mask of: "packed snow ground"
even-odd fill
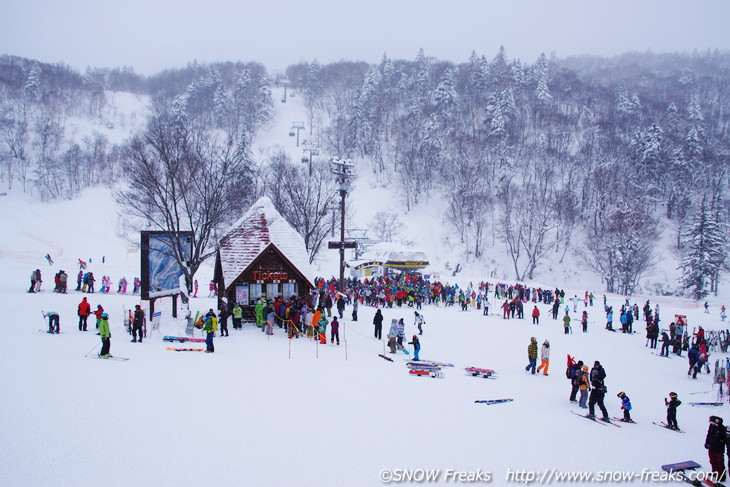
[[[446,483],[445,470],[491,472],[492,485],[508,485],[508,471],[627,472],[658,471],[662,464],[692,459],[708,467],[704,442],[709,414],[724,415],[725,408],[692,407],[689,402],[716,400],[710,375],[688,379],[686,357],[660,358],[646,348],[642,325],[636,324],[636,336],[604,331],[601,288],[589,279],[563,283],[568,295],[593,290],[598,303],[589,309],[589,332],[563,335],[562,322],[549,319],[549,306],[541,305],[541,325],[451,308],[424,307],[425,322],[421,358],[454,363],[442,379],[410,377],[401,352],[392,364],[377,356],[386,350],[383,343],[372,338],[374,309],[362,305],[357,323],[350,320],[351,308],[346,309],[341,346],[319,345],[305,338],[289,341],[280,330],[270,338],[251,325],[216,340],[216,354],[168,351],[162,335],[184,335],[184,328],[169,316],[169,305],[163,305],[163,324],[142,343],[131,343],[122,326],[123,311],[138,303],[136,296],[73,293],[78,257],[88,261],[97,279],[110,274],[114,288],[122,275],[130,282],[139,274],[139,256],[116,232],[116,207],[108,189],[90,189],[78,200],[42,204],[14,191],[0,198],[0,219],[7,230],[0,235],[0,294],[5,314],[6,339],[0,342],[0,367],[6,372],[0,408],[0,486],[182,486],[295,485],[300,486],[381,485],[381,469],[441,469],[440,483]],[[620,416],[618,392],[624,390],[632,399],[635,423],[616,428],[592,423],[569,412],[582,411],[568,401],[570,383],[564,376],[566,353],[591,365],[599,359],[607,371],[606,404],[612,416]],[[718,312],[723,299],[712,299],[709,316],[696,303],[677,298],[634,296],[632,303],[659,302],[665,327],[676,313],[688,315],[689,328],[725,329]],[[101,344],[92,324],[87,332],[77,331],[76,307],[84,295],[110,313],[112,355],[130,358],[127,362],[92,359]],[[531,375],[524,370],[530,336],[552,344],[550,376]],[[362,182],[352,201],[363,222],[387,200],[372,195],[389,193]],[[664,398],[675,390],[683,402],[677,416],[684,435],[651,424],[665,419]],[[216,307],[206,289],[213,270],[201,269],[199,298],[192,300],[192,312]],[[392,318],[405,318],[407,337],[415,333],[412,308],[385,309],[385,329]],[[41,310],[60,312],[62,335],[48,335]],[[60,268],[69,273],[69,295],[51,293],[53,276]],[[425,242],[433,225],[426,220],[409,219],[409,233]],[[466,365],[496,369],[497,380],[478,379],[463,374]],[[441,278],[464,286],[487,277],[469,268],[454,278]],[[27,294],[32,269],[43,271],[43,292]],[[334,264],[325,258],[318,270],[326,277],[338,273]],[[514,398],[512,403],[487,406],[474,400]],[[280,131],[288,129],[286,119],[303,120],[300,114],[283,113]],[[624,297],[609,294],[608,303],[618,309]],[[455,262],[446,250],[433,260]],[[48,252],[55,258],[52,267],[42,257]],[[279,110],[294,110],[291,101]],[[573,316],[576,324],[582,307]]]
[[[112,206],[105,191],[91,191],[80,200],[50,205],[23,201],[19,195],[0,198],[1,219],[16,230],[0,236],[3,281],[0,286],[6,312],[6,340],[0,341],[0,363],[6,372],[1,406],[0,481],[1,485],[318,485],[380,485],[380,469],[421,468],[492,471],[494,485],[505,485],[508,469],[600,472],[656,470],[664,463],[693,459],[707,466],[703,445],[708,416],[726,408],[691,407],[689,401],[715,400],[715,393],[693,394],[712,389],[710,375],[688,380],[686,358],[661,358],[648,352],[642,332],[633,336],[606,332],[599,303],[590,309],[589,333],[562,334],[562,323],[548,318],[548,306],[541,305],[541,324],[482,315],[480,311],[424,306],[425,321],[421,358],[454,363],[442,379],[409,377],[402,352],[390,363],[377,356],[384,351],[383,343],[372,338],[374,308],[361,306],[359,322],[351,322],[348,307],[342,336],[346,344],[319,346],[305,338],[290,341],[280,332],[269,338],[250,325],[226,338],[216,338],[216,354],[167,351],[161,336],[184,332],[168,315],[159,332],[151,332],[144,344],[132,343],[122,327],[122,312],[137,302],[133,296],[86,294],[94,308],[101,303],[111,316],[112,354],[131,358],[127,363],[85,358],[97,352],[100,343],[92,325],[87,333],[78,331],[75,310],[83,295],[71,290],[66,296],[51,292],[52,275],[64,268],[74,280],[77,257],[91,258],[90,269],[98,276],[110,274],[115,283],[123,273],[130,282],[138,268],[137,257],[113,233],[113,219],[103,217]],[[599,359],[608,373],[606,403],[612,415],[620,416],[618,393],[622,389],[633,399],[635,424],[616,428],[592,423],[570,413],[569,383],[564,374],[567,353],[590,364]],[[701,323],[706,329],[723,328],[717,305],[708,316],[693,303],[658,297],[665,322],[676,313],[687,314],[690,329]],[[529,337],[553,344],[549,377],[524,372]],[[650,424],[665,419],[663,398],[675,390],[684,402],[677,414],[683,435]],[[412,308],[385,309],[386,325],[392,318],[406,318],[408,337],[415,331]],[[40,310],[60,312],[62,335],[49,335]],[[496,381],[465,376],[464,366],[492,368],[499,372]],[[41,294],[27,294],[30,271],[41,268],[44,282]],[[214,308],[213,298],[192,299],[193,311]],[[474,403],[477,399],[514,398],[512,403],[488,406]],[[609,303],[618,309],[623,297],[609,295]],[[52,267],[42,257],[47,251],[56,257]],[[199,295],[208,296],[202,284]]]

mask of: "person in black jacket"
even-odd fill
[[[382,313],[380,309],[378,309],[373,319],[373,323],[375,327],[374,334],[375,338],[382,339],[382,326],[383,318]]]
[[[709,459],[713,472],[717,474],[716,481],[724,481],[726,476],[725,471],[724,456],[727,439],[727,429],[723,424],[722,418],[715,416],[710,416],[709,419],[710,424],[708,430],[704,446],[708,451]]]
[[[667,428],[677,430],[679,429],[678,424],[676,418],[676,414],[677,408],[682,402],[678,399],[678,395],[674,392],[670,392],[669,396],[671,400],[667,401],[666,397],[664,401],[667,408]]]
[[[590,372],[591,392],[589,398],[589,418],[594,419],[595,417],[595,406],[597,403],[603,415],[602,420],[608,422],[610,421],[607,410],[604,404],[604,398],[607,391],[604,381],[606,374],[599,361],[595,361],[594,366]]]
[[[132,342],[137,342],[142,343],[143,339],[143,327],[145,319],[145,314],[144,310],[142,310],[140,305],[135,305],[135,309],[133,317],[132,330],[132,335],[133,337]]]

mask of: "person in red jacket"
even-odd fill
[[[98,331],[100,324],[101,318],[104,313],[104,311],[103,307],[99,304],[93,314],[95,315],[96,319],[96,328]]]
[[[79,331],[87,331],[87,321],[88,317],[91,313],[89,304],[86,297],[84,297],[81,302],[78,306],[79,326]]]
[[[540,312],[537,306],[534,306],[532,313],[533,324],[539,324],[539,320]]]

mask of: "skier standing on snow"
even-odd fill
[[[582,330],[585,334],[587,332],[588,324],[588,315],[587,311],[584,310],[582,314],[581,322],[582,326]]]
[[[537,346],[537,342],[535,337],[531,337],[530,342],[527,349],[528,357],[528,364],[525,368],[526,371],[531,371],[531,374],[536,374],[536,364],[538,352]]]
[[[425,322],[423,316],[421,315],[416,311],[414,311],[415,317],[415,321],[414,323],[416,327],[417,327],[419,331],[419,335],[423,334],[422,330],[422,326]]]
[[[725,449],[727,442],[727,429],[723,424],[722,418],[715,416],[710,416],[709,419],[710,424],[704,445],[708,452],[709,459],[713,472],[717,474],[716,480],[720,481],[724,481],[726,477],[724,458]]]
[[[110,334],[108,319],[109,317],[107,313],[102,313],[99,328],[99,334],[101,338],[102,344],[101,350],[98,356],[105,358],[111,357],[110,352],[110,344],[111,332]]]
[[[205,353],[214,353],[214,346],[213,339],[218,328],[218,321],[214,312],[211,308],[204,318],[204,324],[203,331],[206,332],[206,349]]]
[[[489,313],[490,302],[487,294],[485,294],[483,304],[484,309],[483,310],[483,315],[488,317]]]
[[[558,299],[556,299],[553,304],[552,309],[553,319],[556,320],[557,320],[558,315],[559,311],[560,303]]]
[[[677,408],[682,402],[678,399],[678,395],[674,392],[669,392],[669,402],[665,397],[664,401],[667,408],[667,424],[669,429],[677,430],[679,429],[676,417]]]
[[[88,302],[86,297],[84,297],[81,302],[78,306],[78,311],[77,311],[79,318],[79,331],[87,331],[87,320],[90,313],[90,306]]]
[[[37,270],[33,270],[31,274],[30,279],[30,286],[28,292],[29,293],[35,293],[36,291],[36,284],[38,280]]]
[[[131,342],[137,342],[142,343],[143,339],[143,335],[142,328],[144,323],[145,317],[144,311],[142,310],[140,305],[135,305],[135,309],[133,317],[132,332],[133,340],[132,338]],[[139,336],[139,339],[136,338]]]
[[[534,308],[532,311],[532,320],[533,324],[538,325],[539,325],[539,320],[540,312],[537,306],[534,306]]]
[[[414,360],[419,361],[420,343],[419,339],[418,339],[417,335],[413,335],[412,340],[411,342],[408,342],[408,344],[412,344],[414,347]]]
[[[570,372],[569,378],[571,381],[571,393],[569,398],[570,402],[577,402],[576,397],[579,389],[579,385],[574,380],[575,377],[581,373],[584,366],[583,361],[579,361],[570,365],[570,355],[569,357],[569,362]]]
[[[96,329],[98,330],[100,326],[101,317],[104,312],[103,306],[99,304],[93,314],[95,315],[96,319]]]
[[[568,311],[566,311],[566,313],[564,317],[563,316],[564,328],[564,334],[569,334],[571,329],[571,324],[570,326],[571,319],[568,313]]]
[[[378,340],[382,339],[382,326],[383,318],[381,310],[377,309],[373,320],[374,328],[374,335]]]
[[[669,356],[669,352],[670,338],[666,331],[662,331],[662,347],[660,351],[660,356],[668,357]]]
[[[536,368],[538,374],[544,368],[543,375],[547,376],[548,372],[550,355],[550,345],[548,340],[545,340],[541,347],[540,355],[541,361],[541,365]]]
[[[630,412],[632,408],[630,398],[622,391],[616,395],[621,399],[622,403],[621,409],[623,410],[623,415],[624,417],[622,421],[627,422],[633,422],[630,416]]]
[[[589,399],[589,418],[595,419],[595,406],[597,403],[603,415],[602,420],[608,422],[610,419],[604,403],[604,398],[607,391],[604,381],[606,374],[599,361],[595,361],[594,366],[590,373],[590,380],[592,388]]]
[[[591,390],[589,381],[588,366],[584,364],[577,373],[577,377],[573,380],[577,382],[577,388],[580,392],[579,403],[579,407],[583,409],[587,409],[588,392]]]

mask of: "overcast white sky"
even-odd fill
[[[384,53],[395,59],[413,59],[421,46],[427,55],[456,62],[466,61],[472,50],[491,59],[502,44],[510,58],[519,58],[530,64],[542,52],[563,57],[575,54],[613,55],[628,51],[680,52],[711,48],[730,49],[730,0],[309,0],[117,0],[2,0],[0,23],[0,52],[50,62],[63,62],[83,71],[86,66],[101,67],[131,66],[140,74],[153,74],[169,67],[181,67],[192,61],[260,61],[272,71],[300,61],[310,61],[316,57],[322,64],[342,59],[378,62]]]

